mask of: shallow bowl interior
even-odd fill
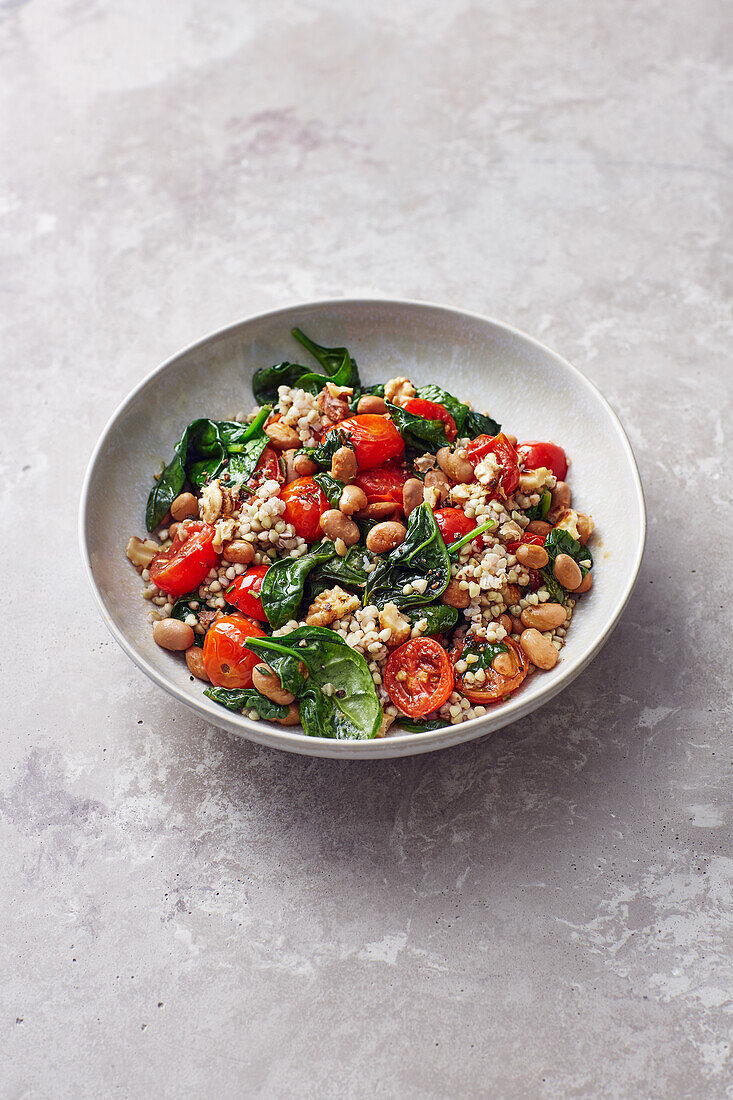
[[[532,711],[568,684],[595,655],[609,635],[629,597],[640,565],[646,531],[643,496],[634,457],[617,417],[595,387],[567,362],[526,335],[482,317],[424,303],[360,300],[337,300],[292,307],[242,321],[175,355],[146,378],[121,405],[108,424],[91,459],[82,494],[80,528],[82,550],[94,592],[108,627],[129,656],[159,685],[213,723],[255,741],[286,750],[323,756],[368,758],[404,755],[445,747],[488,733]],[[560,661],[553,671],[534,676],[513,699],[492,708],[486,716],[438,731],[421,734],[393,733],[385,739],[357,743],[305,737],[301,731],[249,720],[218,706],[202,695],[202,684],[191,681],[184,662],[154,644],[139,580],[123,550],[130,534],[144,535],[144,510],[153,472],[168,460],[185,424],[197,417],[227,418],[253,405],[250,382],[256,368],[289,358],[301,362],[303,353],[288,334],[296,324],[321,343],[349,346],[366,384],[405,374],[419,384],[434,381],[490,413],[518,438],[557,440],[572,460],[569,475],[575,506],[592,514],[596,522],[594,588],[581,602]]]

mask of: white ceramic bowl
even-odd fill
[[[104,430],[91,459],[81,495],[80,545],[93,591],[106,624],[123,649],[152,680],[211,723],[263,745],[310,755],[366,759],[401,756],[439,749],[484,735],[528,714],[566,687],[600,650],[614,628],[630,596],[640,567],[645,538],[645,513],[642,487],[632,451],[618,418],[601,394],[576,368],[528,336],[482,316],[420,302],[372,300],[333,300],[286,308],[244,320],[181,351],[147,376],[118,408]],[[572,462],[568,477],[576,507],[594,515],[594,587],[581,601],[560,660],[552,671],[534,675],[510,701],[492,707],[486,716],[422,735],[396,732],[380,740],[346,742],[307,737],[299,730],[251,720],[224,709],[203,696],[201,682],[191,682],[184,660],[159,648],[153,640],[139,578],[125,557],[124,547],[131,534],[145,535],[144,510],[153,472],[169,459],[185,424],[197,417],[227,418],[253,406],[250,380],[256,368],[303,355],[289,334],[296,324],[322,344],[349,346],[366,384],[405,374],[418,384],[434,382],[488,411],[518,438],[552,439],[562,444]]]

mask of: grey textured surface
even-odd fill
[[[0,82],[3,368],[2,508],[6,557],[3,726],[0,1088],[4,1097],[717,1097],[733,1092],[731,778],[727,545],[706,549],[731,517],[721,453],[730,412],[729,106],[725,51],[731,32],[719,3],[494,4],[400,0],[378,11],[353,2],[255,4],[4,2]],[[84,584],[75,543],[76,499],[87,456],[108,414],[132,385],[171,350],[242,315],[296,299],[375,292],[445,301],[497,316],[542,338],[584,369],[620,411],[640,460],[651,523],[648,550],[636,593],[618,631],[589,670],[544,710],[481,743],[396,763],[344,764],[273,754],[204,726],[147,682],[108,639]]]

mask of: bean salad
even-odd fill
[[[155,643],[182,657],[210,700],[253,719],[301,727],[306,735],[350,740],[384,737],[392,726],[403,731],[433,730],[480,716],[518,691],[527,678],[558,663],[577,600],[592,585],[592,516],[573,509],[564,449],[552,441],[519,441],[491,417],[435,384],[416,387],[407,376],[364,387],[356,362],[346,347],[324,347],[294,328],[292,335],[314,360],[312,366],[288,361],[257,370],[252,380],[256,409],[227,421],[200,418],[186,426],[170,461],[155,479],[146,504],[147,538],[130,537],[125,553],[142,577]]]

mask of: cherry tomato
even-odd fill
[[[225,591],[224,595],[228,603],[235,606],[246,615],[263,622],[268,621],[264,611],[260,595],[263,579],[269,568],[267,563],[250,568],[236,579]]]
[[[283,484],[285,477],[278,455],[272,447],[266,446],[261,455],[254,472],[247,484],[250,489],[254,490],[266,481],[273,480]]]
[[[499,484],[506,498],[512,494],[519,484],[519,468],[517,454],[513,447],[509,443],[502,432],[494,437],[483,434],[467,444],[466,449],[468,459],[475,468],[489,453],[493,454],[501,469],[499,477]]]
[[[525,468],[532,469],[543,467],[550,469],[558,480],[565,480],[568,467],[567,460],[564,450],[558,445],[552,442],[532,441],[528,441],[518,444],[516,449],[517,453],[524,463]]]
[[[279,495],[286,505],[283,517],[285,521],[293,526],[297,534],[308,542],[315,542],[321,535],[319,523],[321,515],[331,507],[324,493],[311,476],[299,478],[283,487]]]
[[[399,467],[382,466],[358,473],[353,483],[363,490],[367,497],[368,503],[393,502],[402,507],[403,499],[403,487],[409,475]]]
[[[214,526],[198,521],[188,523],[185,529],[187,536],[184,541],[177,533],[170,548],[157,554],[149,566],[151,580],[163,591],[176,598],[190,592],[199,587],[211,569],[219,564],[221,555],[213,549],[215,530]]]
[[[447,546],[468,534],[479,525],[476,521],[467,517],[463,511],[457,508],[444,508],[434,511],[435,519],[444,541]]]
[[[506,544],[508,550],[514,554],[521,544],[528,544],[544,546],[546,538],[546,536],[532,533],[523,533],[521,540],[511,542]]]
[[[359,470],[365,470],[384,465],[390,459],[400,457],[404,452],[404,442],[396,426],[388,417],[378,414],[360,414],[342,421],[328,429],[324,437],[332,430],[337,429],[345,434],[355,449]]]
[[[404,715],[414,718],[422,716],[443,705],[453,691],[454,679],[453,667],[446,652],[440,644],[432,638],[423,637],[412,639],[392,652],[389,656],[384,670],[384,686],[392,701]]]
[[[408,412],[426,419],[440,420],[444,423],[446,438],[451,442],[456,438],[457,432],[455,421],[448,411],[442,404],[421,398],[412,398],[405,403],[404,407]]]
[[[246,648],[246,642],[253,637],[265,637],[265,633],[259,626],[240,614],[235,613],[223,617],[215,621],[205,635],[203,649],[203,659],[205,670],[211,682],[216,686],[235,689],[251,687],[252,683],[252,670],[263,659]]]
[[[507,648],[507,653],[503,655],[508,658],[511,664],[511,672],[505,673],[499,672],[492,666],[485,670],[486,678],[480,687],[475,684],[467,686],[462,677],[456,674],[456,688],[473,703],[483,705],[504,700],[521,685],[527,674],[528,664],[520,645],[510,637],[505,637],[502,642]],[[463,640],[451,653],[454,664],[460,659],[464,645]]]

